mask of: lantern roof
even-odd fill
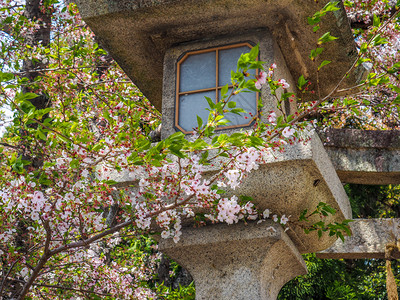
[[[357,58],[357,51],[346,13],[340,2],[340,10],[327,14],[319,24],[321,28],[315,33],[312,26],[308,25],[307,18],[323,8],[327,0],[314,1],[304,0],[138,0],[75,0],[83,18],[94,32],[102,47],[106,49],[154,106],[161,111],[163,75],[163,62],[166,51],[176,45],[196,41],[215,39],[219,37],[237,35],[245,35],[249,32],[267,28],[272,32],[280,48],[288,68],[295,80],[302,75],[312,82],[316,82],[316,70],[320,62],[326,59],[333,62],[319,71],[320,92],[322,96],[327,95],[336,85]],[[321,46],[325,48],[318,63],[314,63],[309,59],[310,51],[317,47],[318,38],[327,31],[338,39]],[[362,77],[362,69],[352,73],[343,84],[343,88],[355,85]]]

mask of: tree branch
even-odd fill
[[[49,221],[44,221],[43,224],[46,231],[46,239],[44,247],[43,253],[39,261],[28,280],[25,284],[21,293],[18,298],[20,300],[24,299],[28,292],[31,287],[38,276],[41,270],[51,256],[50,253],[49,249],[51,238],[51,229],[49,225]]]
[[[20,150],[20,147],[14,146],[7,143],[0,142],[0,145],[6,147],[11,148],[15,150]]]
[[[73,288],[59,285],[43,284],[34,283],[31,285],[39,287],[44,287],[57,289],[61,289],[79,292],[83,294],[86,293],[94,294],[102,296],[111,296],[111,294],[98,292],[92,291],[90,290]],[[17,279],[13,279],[11,280],[23,283],[25,281]]]

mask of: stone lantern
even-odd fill
[[[321,69],[319,76],[321,96],[328,95],[356,59],[357,53],[344,8],[327,15],[321,23],[321,28],[316,34],[307,23],[307,18],[323,7],[329,1],[293,0],[92,0],[75,0],[84,19],[94,32],[102,46],[106,48],[126,73],[156,108],[162,111],[162,137],[166,137],[179,130],[188,134],[196,124],[196,115],[204,116],[204,95],[218,101],[220,87],[227,83],[230,72],[241,53],[248,51],[258,43],[260,48],[259,59],[268,64],[277,63],[276,79],[285,78],[290,85],[290,91],[295,92],[297,80],[301,74],[312,82],[316,82],[316,66],[308,57],[312,48],[316,48],[319,35],[328,31],[338,39],[326,45],[321,57],[333,62]],[[196,299],[275,299],[282,285],[295,276],[306,272],[305,264],[300,254],[324,250],[335,242],[335,238],[304,234],[303,228],[293,228],[286,232],[276,223],[265,222],[261,224],[212,225],[199,229],[187,228],[183,230],[182,241],[176,244],[168,240],[160,242],[160,249],[188,269],[194,277],[196,286]],[[319,139],[315,134],[307,145],[294,145],[253,172],[236,192],[253,197],[259,208],[280,212],[296,217],[304,209],[313,210],[320,201],[325,202],[336,209],[337,213],[327,221],[333,222],[351,218],[350,205],[341,183]],[[237,99],[237,104],[253,115],[260,114],[262,119],[275,105],[267,87],[263,87],[260,94]],[[362,70],[357,70],[349,75],[342,87],[353,86],[362,76]],[[232,119],[231,131],[251,126],[245,118]],[[258,96],[262,98],[265,112],[257,112],[255,104]],[[291,111],[290,105],[285,106],[286,113]]]

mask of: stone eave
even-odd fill
[[[315,48],[318,37],[328,31],[339,39],[325,45],[326,49],[321,57],[321,61],[325,59],[333,62],[321,70],[319,75],[321,95],[327,95],[351,66],[357,55],[356,48],[344,8],[334,13],[330,13],[321,23],[321,29],[316,33],[312,32],[312,27],[307,24],[307,18],[323,7],[329,1],[289,0],[274,1],[256,0],[145,0],[138,1],[130,0],[123,1],[109,0],[76,0],[83,18],[94,32],[103,47],[106,48],[126,73],[157,109],[161,110],[163,60],[166,50],[176,44],[214,38],[220,36],[237,35],[260,29],[269,28],[273,33],[282,52],[290,71],[295,79],[302,75],[316,83],[316,65],[308,58],[311,49]],[[342,87],[347,87],[355,85],[362,74],[353,74],[344,83]]]

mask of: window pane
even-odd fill
[[[251,49],[247,46],[242,46],[240,47],[222,50],[219,51],[219,81],[218,85],[223,86],[227,84],[231,84],[231,70],[236,71],[237,67],[237,62],[241,54],[250,52]],[[250,70],[249,73],[254,75],[256,70]],[[253,78],[255,77],[250,77]]]
[[[212,52],[190,55],[186,58],[180,66],[180,91],[183,92],[215,87],[216,85],[216,54],[214,51]]]
[[[231,121],[225,126],[244,125],[250,123],[251,119],[256,115],[257,111],[257,100],[255,92],[243,92],[235,95],[229,100],[236,102],[236,108],[243,108],[247,113],[240,113],[240,115],[229,113],[225,114],[225,118]],[[229,88],[228,95],[229,95],[231,91]],[[218,94],[221,96],[221,93]]]
[[[204,92],[184,95],[180,96],[179,103],[179,125],[186,131],[192,131],[197,125],[197,115],[201,117],[203,121],[203,124],[207,122],[209,111],[205,109],[210,108],[207,101],[204,97],[206,96],[211,98],[215,102],[215,91],[211,91],[207,92]]]

